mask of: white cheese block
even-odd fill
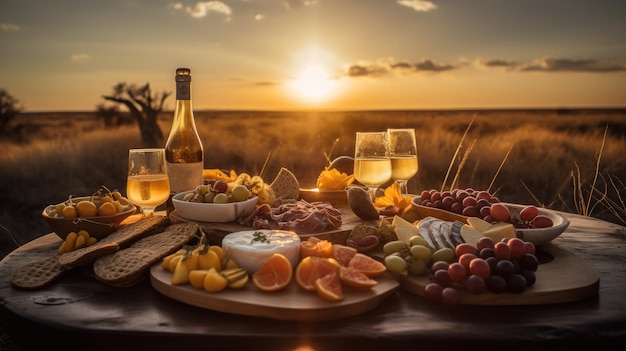
[[[298,235],[292,232],[279,230],[253,230],[251,231],[242,231],[229,234],[224,237],[222,241],[222,247],[224,252],[225,260],[232,259],[242,268],[243,268],[250,274],[255,273],[266,259],[274,253],[280,253],[287,257],[295,269],[299,261],[300,251],[300,239]]]
[[[483,236],[489,237],[495,242],[500,241],[501,239],[516,238],[516,230],[513,224],[502,222],[500,222],[492,225],[483,232]]]

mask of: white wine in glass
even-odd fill
[[[417,174],[418,170],[418,163],[416,142],[414,129],[393,129],[391,128],[387,130],[389,141],[389,154],[391,159],[392,169],[392,173],[391,178],[399,184],[402,194],[408,194],[407,185],[408,180]]]
[[[170,188],[168,176],[165,167],[165,158],[164,149],[129,149],[129,156],[127,186],[127,197],[132,203],[141,208],[144,216],[152,214],[156,207],[166,202],[170,194]]]
[[[387,132],[357,132],[355,146],[354,171],[355,180],[368,187],[371,200],[375,201],[375,192],[378,187],[391,179],[391,162],[388,151],[387,142]]]

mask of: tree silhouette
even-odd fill
[[[21,107],[18,106],[19,101],[13,97],[4,89],[0,89],[0,135],[4,134],[7,130],[10,123],[21,111]]]
[[[153,93],[148,82],[144,86],[129,85],[123,82],[113,87],[113,94],[103,96],[104,99],[124,106],[128,109],[132,116],[137,122],[139,127],[143,145],[146,147],[164,147],[164,136],[158,124],[158,115],[163,109],[165,100],[171,95],[171,92]]]

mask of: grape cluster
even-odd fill
[[[400,274],[405,273],[414,276],[421,276],[426,275],[431,264],[438,261],[447,262],[453,262],[456,258],[455,252],[450,248],[442,248],[433,252],[428,245],[425,239],[417,234],[409,239],[408,243],[400,240],[396,240],[388,242],[383,246],[384,260],[385,265],[389,271]]]
[[[198,185],[193,192],[188,193],[183,197],[183,201],[205,203],[224,203],[245,201],[250,197],[250,190],[245,185],[241,184],[235,185],[231,188],[227,182],[223,180],[217,180],[206,184]]]
[[[424,294],[427,298],[447,304],[456,304],[461,302],[461,288],[473,294],[480,294],[484,292],[490,292],[498,294],[507,292],[512,293],[521,293],[534,284],[539,263],[535,255],[535,246],[518,238],[504,239],[495,243],[490,237],[482,237],[475,247],[466,243],[456,246],[455,253],[458,260],[454,262],[438,261],[433,262],[428,272],[431,278],[431,282],[425,286]]]
[[[427,190],[422,191],[420,195],[421,205],[441,209],[469,217],[478,217],[490,223],[503,222],[511,223],[517,228],[545,228],[553,226],[553,222],[549,217],[539,214],[537,207],[530,205],[523,208],[517,215],[512,213],[497,197],[484,190],[475,190],[471,188],[457,189],[441,192],[435,189]]]

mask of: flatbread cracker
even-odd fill
[[[127,248],[97,259],[93,264],[93,268],[96,279],[106,284],[116,287],[126,287],[134,285],[146,276],[149,269],[152,265],[160,260],[165,256],[174,252],[187,243],[193,238],[197,230],[197,225],[190,223],[182,223],[169,226],[165,231],[147,237],[139,240]]]
[[[26,264],[18,268],[12,273],[11,280],[12,285],[17,288],[30,290],[39,289],[49,285],[51,283],[66,272],[66,269],[60,265],[56,256],[52,256],[50,257]]]
[[[297,200],[300,195],[300,188],[298,180],[292,172],[286,168],[282,167],[277,175],[270,185],[275,194],[277,199],[287,200],[290,199]]]
[[[83,266],[90,264],[100,257],[107,255],[120,249],[128,246],[133,242],[153,233],[163,228],[169,223],[169,219],[165,216],[152,215],[147,217],[142,218],[135,222],[124,226],[97,242],[96,244],[66,253],[59,256],[58,260],[61,265],[69,269],[74,267]]]

